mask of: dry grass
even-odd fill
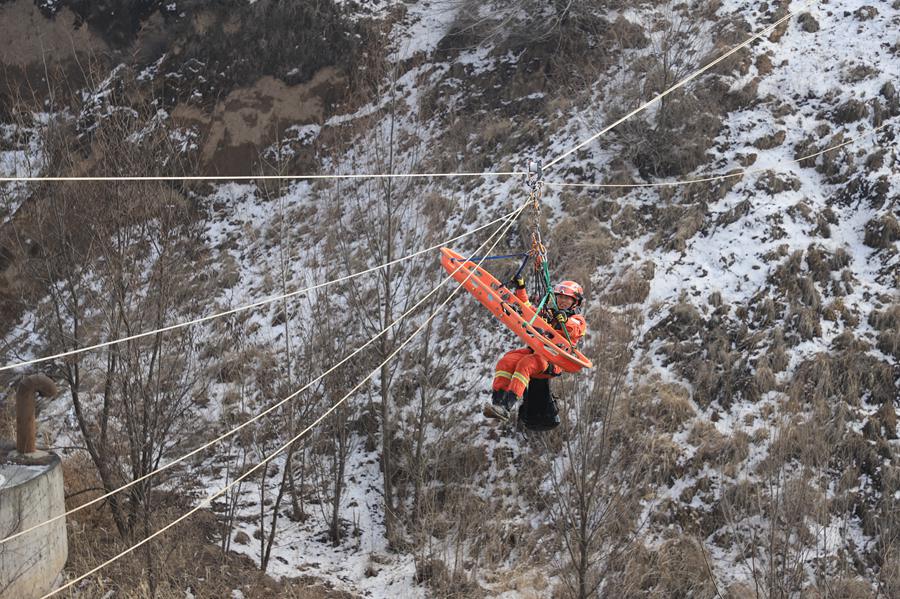
[[[143,599],[149,596],[148,555],[157,578],[156,595],[157,599],[183,599],[189,587],[198,599],[230,597],[234,589],[240,589],[248,599],[261,599],[276,596],[291,599],[352,599],[353,595],[331,589],[320,581],[305,577],[277,581],[259,571],[258,566],[248,558],[234,554],[223,554],[218,544],[222,528],[210,511],[201,511],[153,541],[115,562],[71,591],[59,596],[83,599],[100,599],[112,596],[128,599]],[[140,531],[136,531],[134,539],[124,540],[115,532],[116,528],[108,511],[102,503],[82,510],[68,519],[69,539],[69,558],[64,572],[70,578],[80,575],[122,551],[144,536]],[[92,464],[85,454],[79,453],[62,461],[67,495],[100,486]],[[154,512],[150,530],[157,530],[193,507],[187,499],[160,493],[157,501],[160,507]],[[98,495],[100,490],[88,493],[80,493],[67,500],[66,508],[71,509]]]
[[[803,596],[812,599],[828,599],[838,597],[841,599],[870,599],[874,596],[877,597],[872,583],[859,577],[840,577],[834,580],[830,580],[825,584],[804,589]],[[887,594],[886,597],[892,597],[897,595]]]
[[[754,377],[754,384],[757,390],[760,394],[764,394],[777,388],[777,383],[775,375],[768,363],[762,361],[757,365]]]
[[[609,290],[601,296],[600,300],[603,304],[618,306],[632,304],[643,303],[649,294],[651,282],[655,272],[655,264],[651,261],[647,261],[638,269],[630,269],[619,279],[613,284]]]
[[[14,443],[16,438],[16,410],[15,387],[11,387],[4,399],[0,405],[0,440],[7,441]]]
[[[878,218],[872,220],[866,224],[864,242],[869,247],[882,250],[890,248],[897,240],[900,240],[900,223],[890,214],[886,214]]]
[[[625,557],[621,566],[621,573],[615,582],[616,596],[624,599],[639,598],[664,599],[675,598],[711,599],[716,596],[716,587],[709,575],[708,556],[696,539],[683,535],[664,541],[658,550],[651,550],[642,545],[629,552]]]
[[[692,471],[700,471],[704,463],[729,468],[733,471],[749,454],[749,435],[742,431],[736,431],[729,437],[719,432],[713,423],[705,420],[699,420],[692,429],[687,439],[689,443],[697,447],[696,452],[692,460]]]
[[[671,434],[677,431],[691,418],[695,415],[695,410],[688,390],[681,385],[673,383],[664,383],[655,375],[648,383],[635,389],[629,400],[620,406],[626,411],[626,417],[654,427],[657,431]]]
[[[698,204],[685,207],[681,206],[671,206],[660,209],[658,224],[654,237],[647,243],[648,249],[662,248],[669,251],[683,252],[686,248],[688,240],[692,238],[702,229],[706,222],[707,213],[706,206]]]
[[[615,251],[622,243],[614,237],[606,225],[593,218],[578,219],[570,217],[562,220],[553,228],[551,238],[558,241],[550,248],[550,264],[564,264],[566,271],[558,274],[559,279],[563,277],[578,280],[584,286],[586,295],[590,296],[590,277],[600,265],[609,264]]]
[[[650,483],[658,485],[670,485],[683,474],[684,468],[679,465],[683,457],[683,450],[679,444],[675,443],[670,435],[664,434],[647,436],[639,449],[640,455],[653,456],[653,460],[644,460],[640,476],[647,479]]]
[[[776,471],[786,463],[795,460],[801,464],[814,468],[821,468],[826,464],[830,453],[830,445],[826,435],[822,435],[822,428],[815,418],[806,419],[798,415],[786,421],[779,426],[776,434],[769,448],[768,456],[760,465],[758,469],[760,473],[771,473]]]
[[[886,354],[891,355],[900,360],[900,304],[894,304],[884,310],[871,313],[868,321],[870,325],[877,329],[879,333],[877,344],[878,349]]]
[[[828,401],[838,399],[853,405],[858,405],[864,395],[868,397],[868,402],[877,405],[891,402],[895,399],[894,372],[891,365],[873,356],[854,350],[847,350],[834,355],[823,353],[801,363],[796,370],[788,391],[792,400],[802,402]]]

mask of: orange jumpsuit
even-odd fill
[[[531,378],[544,379],[559,375],[562,369],[551,364],[542,356],[533,352],[531,348],[523,348],[508,352],[498,361],[492,387],[493,391],[512,391],[520,401],[529,383]],[[567,319],[565,326],[572,344],[576,344],[586,331],[586,322],[583,316],[579,314],[574,314]],[[529,303],[528,295],[524,287],[515,291],[517,297],[525,303]]]

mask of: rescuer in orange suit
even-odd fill
[[[523,397],[531,379],[545,379],[557,376],[562,373],[559,367],[549,363],[546,359],[529,348],[511,350],[499,359],[492,385],[492,401],[484,407],[483,414],[490,418],[509,419],[510,411]],[[563,332],[563,326],[574,346],[584,334],[587,326],[585,319],[579,312],[583,299],[583,287],[574,281],[566,280],[554,286],[553,290],[556,300],[556,309],[546,308],[540,314],[556,329]],[[517,278],[515,294],[523,302],[530,305],[523,278]]]

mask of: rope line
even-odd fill
[[[66,512],[32,526],[0,540],[0,545],[5,543],[102,501],[116,494],[167,470],[202,452],[216,444],[232,436],[285,404],[336,370],[378,339],[403,319],[413,312],[442,287],[452,277],[448,276],[443,280],[427,295],[364,344],[345,357],[330,368],[302,387],[255,416],[188,453],[148,473]],[[501,220],[515,219],[521,209],[509,213],[491,222],[493,224]],[[484,242],[479,248],[485,246]],[[462,263],[457,269],[462,268]]]
[[[322,180],[345,179],[378,179],[401,178],[444,178],[467,177],[508,177],[528,174],[524,172],[511,171],[513,172],[467,172],[445,173],[406,173],[307,175],[210,175],[183,176],[173,175],[151,176],[46,176],[0,177],[0,182],[100,182],[123,181],[139,182],[154,181],[246,181],[269,180]]]
[[[217,498],[264,466],[320,423],[377,373],[422,331],[462,288],[475,271],[470,271],[466,277],[412,334],[374,369],[330,408],[306,428],[246,472],[207,497],[199,504],[175,520],[84,574],[41,597],[41,599],[46,599],[76,584],[147,543],[210,504]],[[525,204],[510,215],[507,223],[503,225],[479,246],[478,250],[485,246],[492,237],[497,236],[487,253],[493,250],[527,204]],[[448,279],[452,278],[452,274],[431,291],[431,295],[443,286]],[[463,263],[452,272],[458,272]],[[482,262],[478,262],[479,268]]]
[[[666,90],[614,122],[596,134],[555,158],[545,165],[545,169],[551,167],[566,157],[587,145],[628,119],[656,103],[732,55],[773,30],[782,23],[795,16],[798,12],[789,12],[788,14],[709,63],[705,66],[684,78]],[[807,0],[804,6],[811,4],[813,0]]]
[[[754,168],[718,175],[693,179],[648,183],[619,184],[589,183],[577,183],[545,181],[547,185],[558,187],[603,188],[640,188],[655,187],[678,186],[717,181],[772,170],[767,168]],[[873,135],[894,123],[888,122],[864,134],[806,156],[786,161],[778,161],[782,164],[788,164],[797,163],[817,157],[831,151],[839,149]]]
[[[249,310],[311,291],[358,277],[416,257],[439,248],[450,244],[491,226],[509,217],[506,215],[458,236],[414,253],[368,269],[308,287],[271,297],[249,304],[184,322],[137,334],[43,357],[20,362],[0,367],[0,372],[71,356],[165,332],[175,330]]]

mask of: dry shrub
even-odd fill
[[[879,442],[883,439],[897,439],[897,429],[896,431],[897,419],[895,409],[892,403],[885,403],[878,411],[868,418],[862,429],[863,433],[868,439]]]
[[[643,413],[644,417],[648,417],[663,430],[667,432],[676,432],[684,423],[696,414],[689,396],[689,391],[681,385],[675,384],[664,384],[657,389],[657,401],[648,407]]]
[[[509,140],[511,133],[515,127],[514,122],[508,118],[503,117],[488,119],[480,129],[479,139],[475,143],[488,150],[492,150],[497,146],[503,147],[505,141]]]
[[[609,291],[602,295],[600,300],[603,304],[618,306],[630,304],[643,303],[649,295],[650,285],[655,273],[655,264],[651,261],[645,261],[638,270],[629,269],[621,279],[617,280]]]
[[[882,566],[879,578],[879,582],[882,586],[884,597],[896,597],[900,596],[900,551],[896,548],[892,548],[892,553],[887,556]]]
[[[777,383],[775,375],[771,367],[766,363],[762,361],[757,366],[754,377],[754,384],[759,393],[762,395],[777,388]]]
[[[725,591],[724,599],[744,599],[758,596],[758,591],[750,584],[742,582],[736,582],[729,585]]]
[[[747,433],[741,430],[734,431],[729,437],[720,433],[711,422],[699,421],[692,430],[688,439],[690,443],[699,446],[691,462],[692,469],[696,472],[700,471],[705,463],[722,467],[726,474],[730,476],[734,475],[742,462],[746,459],[749,454],[750,437]]]
[[[623,599],[649,596],[649,591],[656,585],[658,578],[658,572],[655,562],[655,554],[643,544],[638,544],[612,564],[612,571],[616,573],[610,584],[614,585]]]
[[[654,459],[644,461],[641,473],[641,478],[646,478],[655,485],[671,485],[682,473],[679,464],[683,456],[683,449],[668,435],[650,435],[643,443],[641,451],[644,455],[652,455]]]
[[[562,262],[569,266],[581,267],[591,265],[595,268],[598,266],[608,264],[619,243],[606,226],[597,219],[578,219],[569,217],[562,220],[553,229],[552,238],[558,240],[554,247],[550,248]]]
[[[874,328],[880,331],[891,330],[900,330],[900,302],[890,306],[882,311],[873,311],[868,318],[868,323]]]
[[[458,202],[451,196],[435,192],[424,195],[422,212],[428,218],[429,226],[433,229],[438,229],[444,226],[448,218],[457,208]]]
[[[415,570],[415,581],[419,584],[427,584],[434,588],[446,588],[451,586],[451,577],[448,569],[445,563],[437,558],[433,557],[428,559],[417,560]]]
[[[822,434],[822,425],[814,418],[804,419],[798,415],[780,425],[769,448],[767,457],[758,467],[759,472],[769,474],[776,471],[785,464],[795,460],[801,464],[815,468],[824,467],[829,457],[831,448],[825,435]]]
[[[464,444],[455,444],[447,448],[451,451],[443,453],[441,458],[435,466],[434,478],[441,481],[452,481],[461,478],[468,479],[486,471],[490,464],[485,448],[471,446]]]
[[[706,407],[717,401],[725,410],[736,400],[758,401],[764,391],[757,387],[754,375],[755,368],[750,362],[750,357],[763,343],[766,334],[762,332],[751,332],[745,323],[727,320],[724,316],[728,311],[728,306],[722,306],[706,321],[695,308],[683,296],[664,318],[645,336],[645,343],[661,338],[666,340],[660,350],[675,367],[676,372],[690,381],[693,387],[693,399],[700,407]]]
[[[833,263],[829,258],[828,251],[814,244],[809,246],[806,253],[806,262],[810,273],[815,281],[821,284],[829,281]]]
[[[800,301],[806,306],[813,310],[817,310],[821,305],[821,297],[812,279],[807,276],[802,276],[798,281],[798,285],[800,292]]]
[[[660,590],[668,597],[693,597],[698,599],[706,597],[714,597],[716,592],[715,584],[710,577],[708,561],[704,548],[694,538],[681,537],[664,543],[659,552],[660,580]]]
[[[900,224],[894,216],[890,214],[884,214],[879,218],[873,219],[866,224],[864,242],[866,246],[876,249],[887,249],[894,245],[895,241],[900,240]]]
[[[833,271],[837,271],[850,266],[851,258],[848,252],[844,248],[840,248],[834,252],[834,253],[829,260],[829,268]]]
[[[858,338],[849,330],[845,330],[834,338],[831,345],[831,350],[842,352],[846,351],[861,352],[866,352],[870,350],[872,345],[865,341]]]
[[[771,339],[769,347],[766,353],[766,360],[774,372],[783,372],[787,367],[789,363],[789,357],[786,350],[786,343],[782,329],[777,327],[771,332]]]
[[[692,205],[687,207],[679,206],[673,206],[665,207],[659,210],[656,232],[653,238],[647,242],[648,249],[656,249],[661,247],[669,251],[683,252],[686,248],[687,242],[702,229],[706,221],[706,205]]]
[[[231,597],[233,589],[240,589],[247,599],[260,599],[277,596],[289,599],[351,599],[351,594],[333,590],[312,577],[287,578],[277,581],[260,572],[258,566],[249,558],[231,553],[223,554],[215,541],[222,528],[212,513],[204,511],[196,514],[145,547],[125,556],[104,569],[100,577],[90,577],[78,586],[78,597],[84,599],[101,599],[113,596],[125,599],[143,599],[152,595],[147,570],[148,550],[158,579],[154,596],[160,599],[184,599],[187,587],[199,598]],[[132,544],[108,532],[116,527],[104,509],[87,508],[69,521],[69,526],[79,530],[77,543],[70,543],[66,573],[78,576]],[[190,505],[173,505],[154,514],[151,529],[157,529],[186,511]]]
[[[7,395],[5,401],[0,401],[0,440],[7,440],[14,441],[16,438],[16,412],[15,387],[13,386]]]
[[[642,217],[639,209],[629,204],[623,207],[617,214],[612,222],[612,228],[619,234],[625,237],[635,237],[644,229]]]
[[[861,473],[871,477],[877,475],[883,461],[890,453],[890,447],[882,441],[874,443],[863,434],[852,431],[848,431],[844,436],[836,440],[834,446],[829,449],[833,452],[835,463],[847,467],[856,467]],[[880,451],[887,454],[883,458]]]
[[[786,132],[783,129],[772,134],[765,135],[752,142],[752,144],[755,148],[766,150],[774,148],[781,145],[784,141],[786,136]]]
[[[900,360],[900,304],[894,304],[883,311],[871,313],[868,320],[869,324],[879,331],[877,346],[879,350]]]
[[[799,305],[794,305],[789,318],[793,331],[803,340],[810,340],[816,337],[820,337],[822,333],[820,318],[816,308]]]
[[[833,355],[825,353],[818,354],[800,364],[795,372],[789,388],[789,394],[792,400],[803,402],[815,402],[839,399],[852,405],[858,405],[864,395],[868,395],[869,402],[875,404],[889,403],[895,399],[895,375],[891,365],[874,357],[858,351],[849,350]]]
[[[778,304],[770,297],[766,297],[761,302],[756,303],[753,315],[753,321],[756,326],[760,328],[771,324],[780,317],[783,311],[783,307],[780,303]]]
[[[562,220],[553,228],[552,237],[558,242],[550,247],[550,265],[556,264],[557,273],[551,273],[560,278],[578,280],[584,287],[586,297],[590,297],[590,278],[598,266],[609,264],[621,242],[613,236],[607,227],[596,219],[576,219],[571,217]]]
[[[873,584],[859,577],[848,578],[840,576],[835,579],[828,580],[823,587],[815,586],[804,590],[803,596],[812,599],[827,599],[831,598],[850,599],[872,599],[874,590]],[[888,597],[895,596],[888,594]]]
[[[803,272],[803,250],[798,250],[793,252],[779,264],[768,278],[768,284],[782,293],[786,299],[792,302],[799,302],[805,299],[810,302],[805,305],[817,308],[819,300],[815,288],[809,289],[810,279]],[[806,291],[801,286],[801,279],[805,279]]]
[[[738,521],[744,518],[753,516],[759,513],[759,499],[761,491],[760,483],[742,479],[734,484],[726,487],[721,496],[720,506],[723,517],[730,521]]]
[[[802,184],[798,178],[788,175],[779,174],[773,171],[766,171],[759,176],[755,185],[756,189],[764,192],[771,196],[774,196],[788,190],[797,191],[801,188]]]

